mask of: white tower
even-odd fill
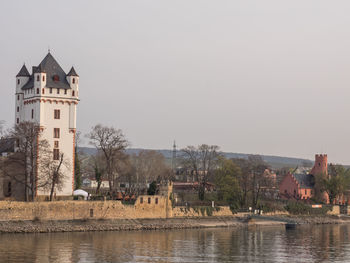
[[[15,123],[26,121],[36,122],[42,130],[42,138],[48,141],[53,151],[53,160],[59,158],[60,153],[64,153],[64,157],[69,163],[69,167],[63,167],[65,175],[65,180],[61,190],[55,193],[56,196],[67,197],[72,195],[74,188],[74,152],[76,128],[76,105],[78,104],[79,78],[73,67],[67,75],[49,52],[47,55],[37,67],[33,67],[31,76],[24,64],[16,78],[16,103]],[[47,196],[50,192],[39,189],[35,196]],[[35,175],[40,177],[40,174]]]

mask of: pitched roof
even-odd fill
[[[59,64],[58,63],[51,54],[52,53],[48,53],[46,56],[38,66],[39,67],[33,67],[33,72],[28,82],[22,88],[22,90],[30,89],[34,87],[34,79],[33,74],[39,72],[45,72],[46,74],[46,86],[49,88],[58,88],[69,89],[71,88],[69,84],[66,79],[66,74]],[[54,79],[55,76],[55,81]]]
[[[21,76],[25,77],[29,77],[30,75],[25,65],[23,65],[19,72],[16,76],[17,77],[23,77]]]
[[[73,66],[72,67],[67,75],[68,76],[75,76],[79,77],[79,76],[76,72]]]
[[[297,181],[299,184],[301,188],[313,188],[314,186],[314,180],[313,175],[309,174],[293,174],[293,176]]]

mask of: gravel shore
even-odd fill
[[[326,216],[260,216],[252,218],[246,217],[239,217],[234,216],[230,217],[214,217],[192,218],[151,219],[105,220],[96,220],[92,219],[80,220],[66,220],[54,221],[42,220],[30,221],[0,221],[0,233],[37,233],[60,232],[76,232],[99,231],[116,231],[139,230],[181,229],[190,228],[228,227],[259,226],[266,226],[283,225],[287,223],[298,224],[339,224],[350,223],[350,217]]]

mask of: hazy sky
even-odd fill
[[[329,161],[350,164],[350,1],[295,0],[287,1],[180,0],[74,1],[9,1],[2,0],[0,4],[0,84],[1,91],[0,116],[10,126],[14,121],[14,105],[15,77],[24,61],[28,67],[39,64],[46,54],[49,46],[53,55],[67,73],[73,64],[80,77],[80,103],[78,107],[77,129],[86,134],[94,124],[112,125],[123,130],[132,147],[157,148],[171,148],[174,138],[180,147],[205,143],[218,145],[225,151],[313,158],[315,153],[328,153]]]

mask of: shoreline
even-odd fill
[[[350,217],[326,216],[292,216],[255,216],[254,218],[246,217],[229,216],[221,217],[180,218],[158,219],[96,219],[74,220],[34,220],[6,221],[0,221],[0,233],[42,233],[65,232],[111,231],[127,231],[158,230],[181,229],[216,228],[255,226],[273,226],[291,224],[299,225],[306,224],[346,224],[350,223]]]

